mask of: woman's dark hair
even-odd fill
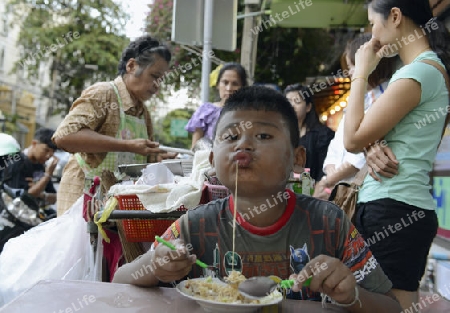
[[[248,85],[247,79],[247,75],[246,71],[244,67],[238,63],[231,62],[229,63],[225,63],[220,70],[218,76],[216,83],[216,86],[218,86],[221,79],[225,71],[230,70],[234,70],[238,75],[241,81],[242,88]]]
[[[429,0],[372,0],[370,3],[370,7],[376,12],[382,15],[386,20],[390,14],[392,8],[396,7],[400,9],[403,15],[411,19],[414,23],[423,28],[427,35],[429,42],[431,48],[439,57],[445,66],[448,74],[450,75],[450,35],[444,23],[437,19],[433,19],[433,14]],[[430,27],[429,23],[437,24],[437,27]]]
[[[130,43],[127,48],[125,48],[122,54],[118,67],[118,75],[123,76],[126,72],[126,65],[128,61],[132,58],[134,58],[139,66],[139,70],[136,72],[136,76],[140,76],[140,75],[147,67],[152,65],[155,60],[155,54],[163,58],[166,62],[170,62],[171,58],[171,53],[168,48],[157,40],[149,36],[143,36]]]
[[[290,141],[294,149],[299,146],[299,128],[296,114],[289,102],[280,92],[263,86],[247,86],[240,89],[231,95],[225,102],[225,104],[220,113],[214,132],[214,137],[216,136],[217,126],[222,118],[226,113],[231,111],[248,110],[272,112],[280,113],[283,119],[287,124],[290,136]]]
[[[397,69],[397,65],[400,61],[398,56],[388,58],[382,58],[375,70],[369,75],[368,79],[368,83],[371,88],[374,88],[384,82],[390,79]],[[373,34],[369,33],[359,33],[353,40],[348,43],[346,48],[345,53],[349,58],[352,64],[355,65],[355,55],[358,49],[365,43],[371,40]]]
[[[300,96],[306,103],[306,105],[311,105],[311,111],[307,112],[303,124],[306,125],[306,129],[309,130],[322,126],[318,117],[315,107],[310,89],[307,87],[298,83],[291,85],[287,86],[284,92],[285,97],[289,92],[297,92]]]

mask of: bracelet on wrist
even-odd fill
[[[360,299],[359,296],[359,290],[357,286],[355,286],[355,297],[353,301],[351,303],[345,304],[340,303],[334,300],[330,297],[327,295],[322,295],[322,306],[325,306],[326,301],[328,298],[332,305],[333,304],[337,306],[344,307],[351,307],[357,303],[359,303],[359,307],[362,308],[362,304]]]
[[[356,76],[352,78],[351,81],[352,82],[353,82],[358,79],[362,79],[367,83],[368,83],[368,79],[366,77],[362,76]]]

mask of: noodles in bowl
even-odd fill
[[[237,288],[240,282],[246,279],[245,277],[238,272],[231,272],[230,276],[225,279],[231,282],[231,284],[227,284],[216,278],[209,277],[186,280],[177,285],[177,289],[182,295],[196,301],[206,310],[210,312],[234,312],[252,312],[260,307],[276,304],[282,301],[282,294],[277,290],[265,297],[257,300],[244,297]]]
[[[231,271],[229,276],[225,277],[224,279],[233,289],[237,289],[240,283],[246,280],[246,277],[243,275],[238,271]]]

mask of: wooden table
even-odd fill
[[[0,313],[104,313],[125,313],[146,313],[153,312],[161,313],[165,312],[170,313],[184,312],[193,313],[204,313],[203,309],[194,301],[184,297],[173,288],[141,288],[130,285],[95,282],[77,281],[41,281],[12,301],[0,309]],[[321,303],[308,301],[284,300],[278,309],[263,310],[273,312],[303,312],[314,313],[318,312],[337,313],[346,312],[342,309],[329,305],[327,309],[322,308]]]

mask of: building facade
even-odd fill
[[[8,0],[0,0],[0,110],[8,115],[13,115],[17,114],[19,116],[17,125],[18,131],[16,134],[22,146],[29,144],[34,132],[36,123],[43,125],[47,122],[47,114],[50,107],[50,99],[43,95],[44,89],[50,85],[49,62],[41,62],[39,72],[38,78],[29,78],[28,74],[26,62],[20,62],[27,57],[19,45],[18,42],[20,32],[19,23],[12,23],[14,17],[11,8],[7,7]]]

